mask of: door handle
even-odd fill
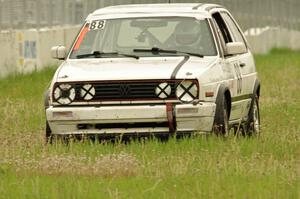
[[[241,66],[239,67],[243,67],[242,68],[246,66],[246,65],[247,64],[243,63],[238,64]]]

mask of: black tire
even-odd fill
[[[46,121],[45,132],[45,139],[46,143],[48,143],[52,144],[53,138],[51,129],[49,125],[48,121]],[[49,106],[49,100],[48,102],[49,94],[49,90],[46,90],[44,93],[44,106],[45,112]]]
[[[223,95],[222,98],[217,101],[217,105],[215,118],[214,122],[213,131],[216,135],[220,135],[224,136],[229,134],[229,109],[227,101],[225,95]]]
[[[48,123],[49,122],[46,122],[45,135],[46,143],[52,144],[53,140],[53,137],[52,132]]]
[[[255,95],[255,96],[252,100],[250,109],[248,115],[248,119],[245,125],[244,133],[246,136],[259,135],[260,133],[260,118],[259,103],[259,99],[257,95]]]

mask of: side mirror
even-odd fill
[[[227,55],[233,55],[242,54],[247,52],[247,49],[244,43],[240,42],[229,42],[231,43],[227,43],[226,46]]]
[[[51,57],[55,59],[63,60],[65,59],[67,55],[67,51],[65,46],[55,46],[51,48]]]

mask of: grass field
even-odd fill
[[[261,102],[262,136],[253,138],[245,138],[230,136],[224,139],[213,136],[203,136],[178,140],[171,140],[165,143],[154,140],[139,142],[112,144],[83,143],[44,145],[44,127],[43,92],[46,88],[54,72],[52,68],[25,76],[14,76],[0,81],[0,198],[175,198],[300,198],[300,52],[294,52],[286,50],[274,50],[271,54],[256,56],[257,66],[262,84]]]

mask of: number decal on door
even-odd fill
[[[237,64],[234,64],[235,72],[236,70],[237,80],[237,94],[242,94],[242,82],[243,84],[242,79],[242,75],[240,69],[239,64],[235,63]]]

